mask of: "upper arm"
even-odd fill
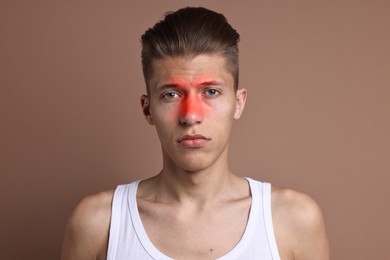
[[[102,254],[106,254],[108,238],[108,233],[111,210],[112,191],[86,197],[80,201],[73,211],[68,221],[62,248],[61,259],[64,260],[81,260],[100,259]]]
[[[281,243],[286,243],[286,245],[280,245],[288,250],[293,259],[298,260],[314,259],[317,260],[327,260],[330,258],[329,253],[329,247],[323,216],[320,208],[315,201],[305,194],[290,190],[277,189],[275,193],[273,204],[275,208],[275,231],[283,236],[283,241],[279,241],[278,245]]]

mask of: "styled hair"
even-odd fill
[[[142,48],[142,68],[148,92],[149,90],[149,82],[153,75],[153,60],[170,57],[182,57],[191,58],[201,54],[218,54],[225,58],[226,68],[232,75],[234,80],[234,89],[237,90],[239,77],[238,44],[240,37],[236,30],[228,23],[224,15],[207,9],[202,7],[186,7],[173,12],[166,13],[164,19],[156,23],[153,27],[148,29],[141,38]]]

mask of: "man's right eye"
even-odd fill
[[[168,93],[167,93],[163,95],[162,96],[163,99],[174,99],[179,97],[179,94],[175,92],[170,92]]]

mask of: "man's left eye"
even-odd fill
[[[214,89],[208,89],[205,91],[205,95],[210,96],[216,96],[220,94],[220,92],[218,90]]]

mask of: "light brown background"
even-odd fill
[[[304,191],[316,199],[323,209],[332,249],[332,259],[388,259],[390,179],[390,50],[390,1],[380,1],[221,1],[4,1],[0,1],[0,170],[1,174],[0,259],[57,259],[67,217],[78,200],[85,195],[155,174],[161,167],[159,144],[153,128],[146,124],[141,114],[138,97],[145,91],[140,65],[140,35],[167,11],[190,5],[202,5],[224,13],[241,34],[241,85],[249,89],[249,98],[244,117],[236,123],[231,142],[231,166],[237,174]]]

